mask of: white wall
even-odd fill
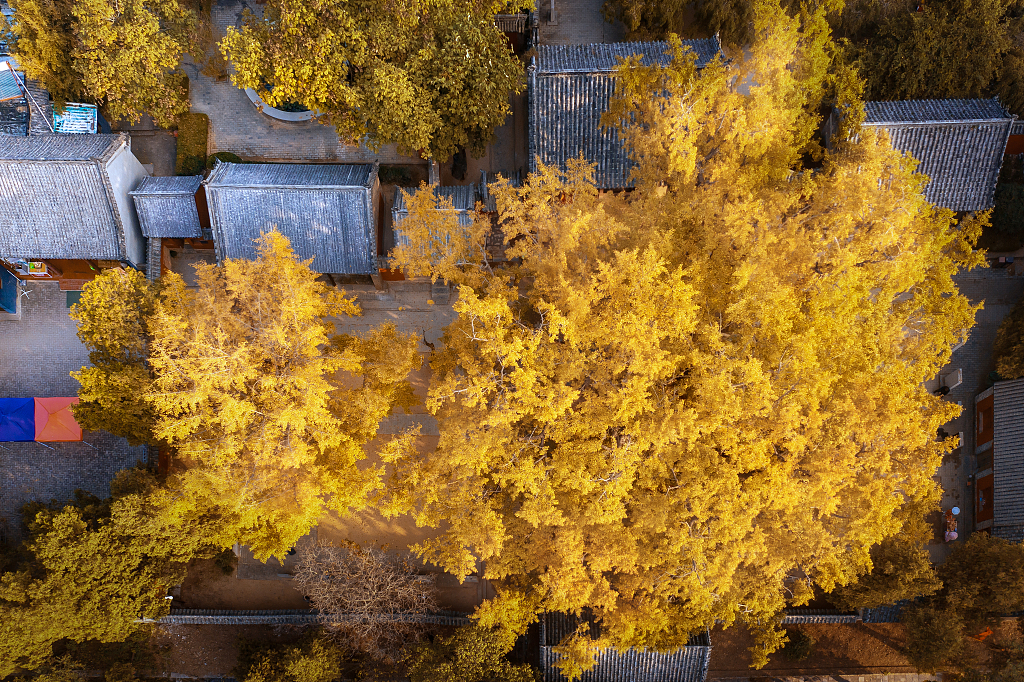
[[[131,152],[130,144],[122,148],[111,158],[107,165],[106,170],[124,230],[126,258],[137,266],[142,267],[146,260],[146,243],[142,233],[133,200],[129,195],[148,174],[146,170]]]

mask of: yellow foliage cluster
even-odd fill
[[[184,53],[198,54],[199,16],[190,3],[179,0],[79,0],[73,1],[13,0],[11,4],[15,12],[11,50],[29,77],[40,80],[60,106],[67,100],[84,100],[104,104],[110,121],[126,120],[136,122],[142,113],[149,113],[161,126],[172,126],[177,117],[189,109],[187,80],[179,69]]]
[[[397,402],[407,402],[412,394],[405,377],[420,364],[415,339],[398,334],[392,325],[376,329],[365,339],[335,335],[330,317],[360,314],[357,305],[316,279],[307,262],[298,261],[285,237],[274,231],[261,239],[256,260],[227,260],[223,265],[197,267],[197,292],[188,291],[179,275],[170,274],[154,316],[150,363],[156,378],[148,399],[158,414],[154,435],[172,448],[182,463],[167,485],[183,494],[173,502],[174,515],[198,513],[214,507],[233,519],[237,540],[249,545],[258,557],[281,554],[313,527],[326,510],[361,506],[381,475],[377,469],[356,467],[365,456],[362,446],[375,436],[379,422]],[[363,377],[360,388],[342,389],[332,380],[339,371]]]
[[[756,665],[784,641],[773,617],[787,604],[806,603],[814,584],[828,591],[870,569],[870,547],[901,532],[905,509],[936,503],[938,491],[932,475],[950,443],[936,443],[934,433],[959,410],[924,391],[921,384],[946,362],[960,329],[972,326],[975,310],[957,290],[950,275],[982,263],[971,247],[980,229],[926,203],[914,164],[867,131],[827,152],[813,142],[829,56],[828,27],[819,13],[789,18],[774,2],[758,4],[759,39],[738,65],[711,64],[699,73],[674,39],[675,61],[666,68],[629,63],[620,68],[615,102],[608,117],[637,158],[636,189],[628,195],[598,194],[582,159],[563,172],[544,167],[521,189],[502,184],[493,190],[513,266],[494,273],[471,267],[444,273],[460,285],[456,319],[431,363],[434,375],[427,406],[441,424],[437,450],[388,456],[394,468],[385,503],[387,513],[413,512],[418,523],[444,529],[416,550],[459,576],[469,574],[481,559],[502,590],[487,612],[534,610],[593,611],[602,622],[607,644],[663,648],[683,645],[692,631],[741,617],[760,634]],[[567,641],[567,670],[588,657],[586,645]],[[819,168],[799,171],[804,153],[821,158]]]
[[[355,303],[320,283],[277,232],[263,236],[257,259],[199,268],[195,292],[174,275],[163,282],[146,325],[108,344],[123,350],[143,333],[151,382],[138,381],[153,413],[152,434],[176,453],[171,477],[150,498],[159,528],[217,526],[217,542],[241,541],[262,557],[283,552],[326,511],[375,504],[388,515],[409,513],[441,534],[415,548],[423,558],[463,577],[483,562],[500,595],[477,611],[479,627],[522,632],[539,611],[590,611],[602,622],[602,639],[594,643],[583,631],[563,642],[564,670],[574,675],[588,668],[597,646],[673,648],[717,621],[745,621],[758,636],[755,665],[785,641],[775,618],[785,605],[806,603],[816,586],[828,592],[872,570],[870,548],[909,529],[939,494],[932,475],[951,443],[933,436],[958,410],[921,387],[942,366],[976,313],[950,277],[983,262],[972,250],[980,225],[928,205],[914,161],[892,150],[884,137],[859,130],[858,80],[839,67],[822,11],[789,16],[772,0],[755,4],[757,39],[743,59],[698,70],[675,38],[668,67],[623,63],[606,125],[616,126],[637,162],[632,193],[599,193],[582,158],[563,171],[542,166],[524,187],[493,186],[509,264],[495,269],[483,247],[489,225],[475,217],[468,227],[426,187],[409,197],[398,266],[458,285],[457,315],[432,358],[428,410],[438,418],[440,439],[435,451],[417,450],[412,431],[381,445],[387,469],[360,466],[364,446],[393,406],[413,400],[406,376],[419,365],[416,342],[387,325],[362,338],[333,335],[331,317],[359,314]],[[846,132],[827,151],[815,138],[826,90],[839,97]],[[339,372],[363,377],[360,388],[339,388]]]
[[[355,144],[365,139],[374,148],[393,142],[403,152],[446,160],[461,147],[482,155],[494,132],[509,113],[509,95],[523,91],[523,66],[493,22],[497,11],[516,11],[533,5],[529,0],[466,2],[459,0],[400,0],[383,4],[374,0],[325,0],[313,3],[270,0],[259,17],[247,13],[242,29],[229,28],[219,47],[235,69],[232,79],[239,87],[256,88],[271,106],[295,101],[316,112],[323,122],[335,125],[341,137]]]

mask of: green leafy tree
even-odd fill
[[[32,677],[33,682],[79,682],[82,678],[82,670],[83,666],[68,656],[62,656],[53,659],[39,668],[38,675]]]
[[[855,67],[867,82],[867,98],[877,100],[1000,96],[1001,102],[1013,112],[1024,113],[1024,52],[1021,41],[1024,11],[1019,0],[931,0],[921,3],[909,0],[826,0],[822,2],[790,1],[785,3],[791,12],[826,10],[833,33],[845,41],[843,68]],[[726,2],[658,0],[606,0],[603,11],[608,20],[622,20],[631,39],[662,39],[672,32],[684,35],[719,35],[724,43],[740,47],[748,44],[755,37],[755,0],[730,0]]]
[[[19,668],[34,669],[47,664],[53,652],[53,645],[61,640],[122,642],[140,627],[137,619],[162,617],[170,607],[164,597],[168,588],[182,581],[188,560],[213,553],[212,536],[206,528],[198,529],[198,536],[180,539],[175,533],[151,526],[147,495],[156,487],[154,477],[138,469],[122,472],[112,485],[112,498],[104,500],[80,493],[75,502],[66,506],[27,505],[24,511],[28,531],[23,562],[0,578],[0,675],[9,675]]]
[[[993,537],[983,533],[974,533],[966,541],[956,547],[938,571],[945,585],[945,600],[949,607],[960,612],[966,621],[977,621],[989,615],[1007,614],[1024,609],[1024,545]]]
[[[341,678],[342,652],[325,637],[309,637],[296,646],[277,648],[257,653],[253,656],[248,672],[244,678],[245,682],[331,682]]]
[[[601,623],[601,641],[578,637],[566,643],[566,671],[578,672],[591,662],[594,646],[675,648],[703,627],[742,620],[759,630],[755,665],[785,641],[775,617],[788,604],[806,603],[814,585],[828,592],[870,569],[870,547],[904,530],[901,505],[937,500],[934,471],[952,444],[935,441],[936,429],[959,411],[920,386],[947,362],[960,330],[973,324],[975,310],[957,290],[951,275],[983,262],[972,249],[980,227],[929,205],[911,163],[868,130],[835,151],[821,153],[821,169],[811,174],[802,165],[817,130],[831,47],[820,15],[791,18],[773,1],[756,5],[757,38],[743,61],[697,69],[678,44],[670,67],[622,65],[608,118],[638,162],[635,191],[627,195],[599,195],[582,159],[563,172],[544,167],[521,189],[501,183],[493,188],[511,264],[495,271],[470,257],[460,270],[457,315],[434,356],[427,409],[438,417],[440,436],[436,451],[385,455],[394,466],[383,507],[388,514],[411,510],[419,524],[440,527],[440,535],[415,547],[425,557],[459,576],[471,573],[481,559],[500,593],[488,612],[506,614],[590,609]],[[787,578],[800,570],[807,579],[797,590]],[[436,251],[413,248],[411,259]]]
[[[659,40],[672,33],[684,35],[718,35],[723,42],[736,45],[748,42],[754,35],[754,3],[749,0],[728,0],[721,2],[712,2],[705,0],[606,0],[601,10],[608,22],[620,21],[626,27],[628,39]],[[687,18],[692,18],[693,24],[687,24]]]
[[[105,673],[104,682],[134,682],[138,679],[134,666],[129,663],[116,663],[109,668]]]
[[[922,12],[898,12],[880,21],[874,36],[860,44],[861,72],[867,80],[867,95],[872,99],[898,99],[966,97],[979,97],[993,92],[993,85],[1001,74],[1005,57],[1012,46],[1012,35],[1020,30],[1020,22],[1007,16],[1007,3],[1003,0],[938,0],[925,3]]]
[[[957,662],[963,658],[965,647],[963,632],[964,622],[959,613],[930,606],[918,606],[907,611],[903,618],[907,633],[906,652],[907,657],[920,672],[938,672],[957,666]]]
[[[15,13],[9,49],[29,77],[40,81],[59,104],[68,101],[88,101],[104,105],[111,120],[137,120],[142,113],[150,113],[159,125],[168,126],[189,108],[187,80],[179,68],[186,53],[198,54],[199,21],[197,7],[185,0],[10,0]]]
[[[928,602],[909,610],[904,617],[907,630],[907,655],[918,669],[928,672],[950,669],[966,672],[970,676],[976,662],[965,642],[965,634],[976,632],[994,619],[1024,608],[1024,545],[976,532],[963,543],[958,545],[937,571],[943,583],[943,589]],[[1024,660],[1019,642],[1016,647],[1002,647],[1006,664]],[[1007,668],[1006,674],[1010,679],[1017,673],[1018,667]]]
[[[693,37],[716,35],[725,45],[738,46],[746,45],[756,37],[755,0],[726,0],[719,2],[704,0],[606,0],[601,10],[607,21],[621,21],[625,27],[630,40],[663,40],[672,33]],[[843,8],[843,0],[826,0],[822,2],[803,3],[798,0],[788,0],[782,4],[793,13],[805,8],[811,13],[821,9],[828,13],[833,13]]]
[[[831,595],[836,604],[843,609],[868,608],[893,604],[902,600],[910,600],[923,596],[931,596],[941,588],[942,584],[932,566],[929,554],[921,545],[900,535],[886,539],[871,549],[871,571],[861,576],[852,584],[839,589]]]
[[[1024,239],[1024,184],[1015,182],[1000,182],[997,186],[994,201],[995,205],[992,214],[992,226],[994,230],[1013,237],[1016,241],[1014,245],[1020,244]]]
[[[1024,299],[1022,299],[1002,321],[998,330],[992,352],[996,362],[996,370],[1002,379],[1015,379],[1024,377]]]
[[[364,504],[379,480],[382,468],[357,466],[366,457],[363,446],[375,437],[379,423],[395,406],[415,403],[407,375],[421,364],[415,336],[399,334],[393,325],[384,325],[361,338],[334,334],[334,317],[360,314],[353,300],[319,282],[308,261],[298,261],[286,238],[276,231],[260,238],[256,260],[236,260],[196,268],[197,290],[188,290],[179,276],[170,274],[151,322],[150,364],[155,379],[146,397],[156,414],[155,436],[173,449],[172,471],[165,490],[152,499],[169,525],[212,513],[224,520],[235,539],[249,546],[260,557],[282,555],[330,509],[341,513]],[[357,387],[341,388],[336,378],[347,374]]]
[[[273,0],[265,3],[262,18],[248,13],[242,30],[230,28],[220,47],[235,69],[232,79],[240,87],[253,88],[271,107],[294,101],[315,112],[323,123],[333,124],[342,138],[353,143],[366,138],[374,148],[393,142],[405,153],[420,153],[445,161],[461,146],[480,156],[509,112],[509,96],[522,90],[524,83],[522,65],[492,21],[496,11],[531,7],[529,0],[470,2],[466,0],[404,0],[383,4],[370,0],[327,0],[310,4]]]
[[[431,642],[422,643],[411,656],[409,664],[409,674],[412,682],[534,682],[537,678],[533,669],[527,664],[514,665],[505,658],[515,645],[516,634],[505,628],[493,628],[471,625],[460,628],[449,637],[437,637]]]
[[[86,430],[103,430],[127,438],[132,445],[155,442],[152,430],[155,418],[154,409],[143,399],[153,379],[145,361],[148,351],[148,324],[155,309],[156,289],[139,270],[129,269],[109,269],[85,285],[80,301],[71,307],[70,316],[78,323],[77,335],[90,351],[91,365],[71,374],[81,385],[79,392],[80,403],[72,408],[78,423]]]

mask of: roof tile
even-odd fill
[[[288,237],[295,252],[302,259],[313,259],[311,266],[317,272],[337,274],[375,274],[377,270],[376,251],[377,245],[376,216],[371,195],[377,175],[374,165],[239,164],[219,163],[205,183],[218,258],[255,258],[255,240],[263,233],[276,229]]]

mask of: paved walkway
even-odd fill
[[[129,123],[124,121],[112,123],[112,130],[129,132],[131,140],[132,152],[141,163],[155,176],[175,176],[175,171],[177,148],[177,139],[172,131],[156,126],[149,114],[143,114],[137,123]]]
[[[75,490],[80,489],[102,498],[110,496],[109,484],[118,472],[147,460],[147,450],[144,446],[130,447],[127,441],[104,432],[84,432],[82,442],[56,443],[19,442],[0,443],[0,519],[6,520],[12,539],[20,538],[20,509],[28,501],[48,502],[52,500],[67,501],[72,499]]]
[[[88,351],[77,338],[75,324],[68,315],[65,292],[60,290],[57,281],[29,281],[22,288],[22,320],[0,320],[0,398],[15,397],[51,397],[76,395],[79,385],[69,374],[88,364]]]
[[[277,121],[257,111],[243,90],[236,87],[228,77],[221,80],[201,74],[195,65],[187,64],[186,68],[190,81],[191,112],[208,114],[210,121],[210,154],[221,151],[234,153],[248,160],[261,161],[319,161],[364,163],[376,160],[389,164],[426,163],[425,161],[398,154],[393,144],[375,152],[364,146],[353,146],[340,143],[334,127],[312,122],[294,123]],[[213,22],[220,38],[229,26],[240,26],[243,9],[258,12],[259,8],[243,1],[231,0],[218,0],[212,10]]]
[[[991,354],[996,332],[1001,322],[1024,294],[1024,277],[1012,276],[1008,269],[979,268],[954,278],[960,290],[974,304],[983,302],[983,308],[977,313],[976,322],[965,345],[954,352],[950,363],[940,374],[959,368],[963,370],[963,383],[950,391],[945,400],[962,404],[964,409],[960,417],[942,427],[951,434],[964,432],[963,446],[947,456],[937,474],[944,491],[941,505],[943,510],[959,505],[961,512],[958,523],[961,539],[974,528],[974,491],[969,478],[974,472],[975,460],[973,453],[975,431],[974,396],[988,387],[988,376],[996,368]],[[934,523],[936,534],[929,548],[933,561],[942,562],[952,548],[943,542],[941,535],[944,526],[939,518],[939,514],[935,514]]]
[[[625,40],[625,27],[620,23],[611,24],[605,21],[601,9],[605,0],[538,0],[539,20],[539,40],[541,44],[585,44],[619,42]],[[556,23],[551,24],[552,7],[553,5]]]
[[[145,447],[131,448],[125,440],[103,432],[85,432],[82,442],[64,443],[0,443],[0,519],[6,519],[14,538],[20,537],[19,508],[28,501],[69,500],[77,488],[101,497],[109,496],[109,483],[118,471],[135,465],[137,461],[147,459]],[[73,396],[77,394],[78,384],[68,373],[88,364],[88,352],[75,335],[75,324],[68,315],[65,292],[60,290],[57,282],[39,281],[25,283],[22,304],[22,320],[0,320],[0,398]]]

